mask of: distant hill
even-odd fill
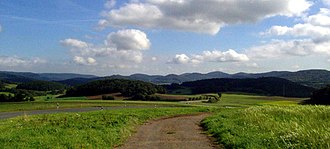
[[[58,81],[76,78],[95,78],[96,76],[91,75],[87,75],[68,73],[39,73],[21,72],[14,72],[0,71],[0,80],[4,80],[12,82],[16,82],[20,83],[29,82],[37,80],[48,81]]]
[[[164,75],[166,76],[158,75],[135,74],[128,76],[119,75],[115,75],[104,77],[99,77],[91,75],[86,75],[66,73],[45,73],[37,74],[39,73],[19,72],[0,72],[0,80],[4,80],[14,82],[28,82],[36,80],[53,81],[72,86],[77,85],[83,84],[88,82],[96,80],[109,79],[122,79],[137,80],[154,83],[155,84],[164,84],[179,83],[179,84],[184,82],[201,80],[219,78],[253,78],[270,77],[274,77],[286,79],[300,84],[318,89],[324,87],[330,83],[330,71],[324,70],[316,70],[304,70],[295,72],[283,71],[277,71],[262,73],[245,73],[243,72],[234,74],[230,74],[218,71],[208,73],[204,74],[200,73],[185,73],[180,75],[174,74]]]
[[[235,79],[231,78],[213,79],[200,80],[196,81],[186,82],[179,84],[165,85],[168,91],[172,92],[176,90],[180,90],[184,89],[189,90],[194,94],[212,93],[223,92],[238,92],[253,93],[257,94],[274,96],[297,97],[310,97],[311,93],[316,89],[304,86],[297,83],[292,82],[288,80],[280,78],[268,77],[263,77],[261,78],[255,78]]]
[[[135,80],[139,80],[159,84],[183,83],[184,82],[201,80],[219,78],[253,78],[270,77],[274,77],[286,79],[303,85],[315,88],[320,88],[324,87],[330,83],[330,71],[324,70],[304,70],[295,72],[283,71],[277,71],[262,73],[245,73],[243,72],[234,74],[230,74],[218,71],[208,73],[204,74],[200,73],[187,73],[179,75],[174,74],[164,75],[166,76],[157,75],[135,74],[129,76],[125,76],[117,75],[109,76],[109,78],[128,79]]]

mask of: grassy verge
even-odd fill
[[[26,116],[0,121],[0,146],[4,148],[112,148],[122,143],[123,140],[132,134],[132,132],[136,126],[148,120],[165,116],[169,116],[181,114],[188,114],[207,111],[210,109],[204,108],[198,108],[176,108],[130,109],[124,109],[118,110],[93,112],[74,114],[60,114],[44,115]]]
[[[226,148],[330,148],[330,107],[324,106],[254,106],[246,109],[224,109],[217,114],[203,121],[203,124],[209,132],[215,136],[220,143],[224,144]]]

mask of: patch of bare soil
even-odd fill
[[[221,148],[215,144],[211,139],[211,138],[206,135],[200,125],[201,120],[202,120],[210,114],[201,114],[197,115],[187,115],[169,118],[152,121],[140,127],[137,131],[137,133],[132,136],[128,140],[124,145],[117,148],[121,149],[208,149]]]

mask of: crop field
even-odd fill
[[[202,103],[196,103],[199,104],[210,106],[223,107],[248,107],[256,105],[296,105],[306,99],[302,98],[291,98],[285,97],[265,96],[251,95],[237,94],[222,94],[222,96],[220,102],[214,104]]]
[[[163,108],[141,109],[127,109],[106,111],[91,112],[75,114],[72,113],[28,116],[19,117],[0,121],[0,146],[4,147],[19,148],[111,148],[120,145],[122,141],[131,135],[135,129],[136,126],[148,120],[166,116],[170,116],[182,114],[189,114],[209,111],[209,108],[195,107],[193,108]]]
[[[213,134],[218,140],[222,144],[227,148],[330,148],[330,107],[326,106],[253,106],[248,108],[230,109],[223,109],[213,116],[206,119],[203,122],[204,127],[208,129],[209,133]]]
[[[55,100],[57,99],[46,101],[22,102],[20,102],[0,103],[0,112],[21,111],[42,110],[51,109],[55,109],[57,108],[57,104],[58,102],[60,108],[73,108],[94,107],[99,107],[104,106],[102,107],[119,106],[151,106],[149,105],[156,106],[168,106],[183,107],[190,106],[190,105],[174,102],[162,102],[140,101],[126,101],[118,100],[120,101],[114,100],[116,101],[98,100],[87,100],[83,97],[80,101],[79,98],[63,98],[65,99]]]

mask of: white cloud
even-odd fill
[[[97,64],[95,59],[90,57],[84,58],[85,57],[75,56],[73,59],[74,62],[81,65],[96,65]]]
[[[330,55],[330,51],[328,49],[329,45],[330,47],[330,42],[315,43],[313,40],[309,39],[303,39],[301,40],[297,39],[295,40],[284,41],[282,40],[276,40],[266,44],[258,46],[253,47],[247,50],[247,54],[249,57],[263,59],[272,58],[276,58],[288,56],[306,56],[314,54]]]
[[[67,46],[65,47],[80,48],[87,48],[88,46],[89,45],[85,42],[75,39],[69,38],[70,39],[66,39],[59,42],[63,44],[61,45]]]
[[[309,1],[305,0],[208,0],[204,1],[198,0],[191,0],[187,1],[181,0],[176,1],[172,0],[146,0],[145,2],[133,3],[128,3],[117,9],[113,9],[101,14],[105,18],[98,23],[103,27],[107,25],[118,26],[134,26],[148,28],[161,28],[203,33],[214,34],[219,32],[220,28],[228,24],[249,23],[258,21],[270,17],[279,15],[291,17],[294,16],[301,16],[313,4]]]
[[[10,67],[21,66],[29,66],[33,65],[38,64],[46,63],[46,61],[42,59],[38,58],[30,58],[32,59],[18,57],[16,56],[0,56],[0,66]]]
[[[152,57],[151,60],[153,61],[157,61],[158,58],[156,57]]]
[[[103,44],[99,45],[95,45],[82,41],[75,39],[66,39],[59,42],[64,46],[69,47],[71,52],[73,56],[73,61],[78,64],[85,65],[110,64],[108,65],[114,66],[115,64],[120,65],[118,64],[126,65],[140,63],[143,61],[143,51],[150,48],[151,44],[145,33],[139,30],[121,30],[117,32],[109,33],[109,34]]]
[[[330,5],[330,0],[322,0],[325,5]]]
[[[317,26],[310,24],[297,24],[292,27],[282,26],[274,26],[266,32],[269,34],[280,36],[283,35],[288,35],[296,37],[308,37],[313,39],[317,41],[324,41],[330,39],[330,29],[329,27]]]
[[[240,54],[235,51],[231,49],[228,49],[230,50],[224,52],[216,50],[210,51],[204,51],[202,54],[198,55],[193,55],[190,57],[185,54],[177,54],[174,59],[170,62],[177,64],[187,64],[189,63],[194,64],[198,64],[204,62],[245,62],[250,60],[247,55],[243,54]]]
[[[198,59],[206,61],[217,62],[240,62],[249,61],[249,60],[248,56],[244,54],[240,54],[235,51],[231,49],[228,49],[230,50],[224,52],[216,50],[212,51],[204,51],[202,55],[200,55],[194,56]]]
[[[2,27],[0,23],[0,32],[2,32]]]
[[[113,46],[118,50],[146,50],[150,48],[151,44],[145,33],[139,30],[130,29],[128,30],[121,30],[115,33],[110,33],[107,38],[106,45],[113,47]]]
[[[109,9],[113,8],[116,4],[116,0],[107,0],[105,4],[104,3],[104,7]]]
[[[309,16],[304,20],[307,22],[313,25],[320,26],[328,26],[329,28],[330,24],[330,10],[326,8],[321,8],[319,13],[318,13],[314,15]],[[330,4],[330,0],[329,0],[329,4]]]
[[[192,60],[185,54],[177,54],[173,60],[172,62],[178,64],[186,64],[190,62]]]
[[[285,41],[283,40],[273,40],[272,42],[262,45],[250,48],[248,51],[249,55],[256,57],[262,57],[266,58],[275,57],[285,56],[289,55],[294,56],[324,55],[330,56],[330,51],[328,47],[330,46],[330,10],[325,8],[321,8],[317,14],[308,16],[303,19],[304,22],[291,26],[293,27],[283,26],[272,26],[269,30],[261,34],[266,34],[270,35],[281,36],[285,35],[293,38]]]

